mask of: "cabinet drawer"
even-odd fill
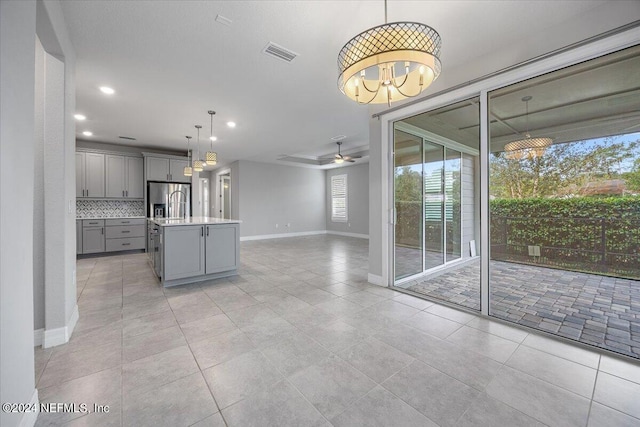
[[[145,245],[145,237],[136,237],[132,238],[106,239],[106,252],[119,251],[139,249],[144,249]]]
[[[119,218],[117,219],[107,219],[106,222],[106,226],[131,225],[143,225],[146,223],[146,219],[142,218]]]
[[[82,220],[82,223],[83,227],[94,227],[98,226],[100,227],[104,226],[106,220],[100,219],[97,220]]]
[[[145,225],[123,225],[121,226],[112,226],[106,227],[106,239],[120,238],[145,237]]]

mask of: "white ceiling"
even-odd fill
[[[214,146],[222,165],[237,159],[275,161],[283,155],[315,157],[334,154],[336,146],[331,136],[346,135],[342,151],[359,150],[368,145],[369,107],[354,104],[337,90],[337,54],[345,42],[357,33],[384,22],[383,1],[89,1],[62,1],[64,14],[76,52],[77,111],[88,118],[77,126],[78,138],[83,140],[82,131],[91,130],[95,141],[122,144],[121,136],[135,137],[138,141],[123,144],[167,149],[186,149],[185,135],[196,136],[194,125],[201,124],[201,151],[209,144],[209,109],[216,110],[214,133],[219,137]],[[442,61],[444,74],[498,49],[510,47],[519,40],[531,40],[535,35],[523,21],[536,23],[535,32],[541,32],[603,5],[604,1],[556,1],[552,3],[540,1],[414,1],[388,0],[389,22],[404,20],[422,22],[435,28],[443,38]],[[262,50],[270,40],[300,54],[292,63],[286,63],[263,54]],[[116,95],[106,97],[97,88],[103,85],[114,87]],[[214,21],[219,14],[233,21],[229,26]],[[229,119],[237,122],[236,129],[228,129],[225,124]]]

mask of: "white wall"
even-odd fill
[[[326,170],[326,230],[330,232],[347,233],[359,234],[367,237],[369,233],[369,166],[366,162],[365,164],[357,164],[345,167]],[[347,174],[347,192],[348,222],[335,222],[331,220],[331,176]]]
[[[248,237],[307,232],[323,232],[326,226],[325,217],[325,171],[319,170],[247,161],[238,161],[238,179],[234,181],[234,168],[232,164],[232,190],[238,191],[239,206],[237,212],[242,223],[240,228],[242,237]],[[237,198],[232,196],[232,203]]]
[[[0,1],[0,123],[0,226],[0,402],[27,403],[38,397],[35,390],[33,339],[33,222],[34,178],[29,168],[34,164],[34,89],[36,14],[36,4],[32,1]],[[0,414],[0,425],[7,427],[19,426],[24,414],[2,412]]]

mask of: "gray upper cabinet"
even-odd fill
[[[192,178],[183,176],[183,168],[188,165],[188,161],[179,159],[161,157],[145,156],[146,168],[146,177],[147,181],[156,181],[173,182],[190,183]]]
[[[144,198],[144,182],[143,163],[143,159],[138,157],[126,157],[126,197],[131,198],[137,198],[141,199]]]
[[[105,159],[106,167],[106,197],[115,198],[121,198],[125,197],[125,157],[117,155],[106,155]]]
[[[85,153],[75,152],[76,174],[76,198],[81,198],[85,197],[85,186],[84,182],[85,172]]]
[[[188,164],[188,160],[170,159],[170,170],[171,182],[191,183],[191,177],[184,176],[184,169]]]
[[[145,157],[146,165],[146,176],[148,181],[170,181],[170,172],[169,174],[170,162],[168,158]]]
[[[105,197],[105,155],[100,153],[80,152],[76,152],[76,197],[81,198],[95,198]]]
[[[106,197],[113,198],[143,198],[143,158],[115,155],[105,155],[106,173]]]

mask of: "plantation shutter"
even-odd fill
[[[335,222],[346,222],[348,213],[347,206],[347,174],[343,175],[331,176],[331,219]]]

